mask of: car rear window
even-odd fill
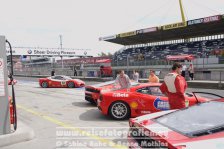
[[[176,131],[190,136],[193,136],[203,132],[208,132],[208,130],[213,130],[218,127],[220,127],[218,128],[224,127],[224,102],[212,101],[213,102],[208,102],[200,104],[190,107],[186,109],[176,111],[158,118],[154,119],[155,121]]]

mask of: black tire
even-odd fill
[[[41,86],[44,88],[47,88],[48,87],[48,83],[46,82],[42,82]]]
[[[122,120],[130,118],[131,112],[130,108],[128,104],[122,101],[117,101],[115,102],[114,102],[110,105],[109,110],[109,112],[108,110],[110,116],[113,118],[117,120]]]
[[[68,84],[68,88],[74,88],[75,86],[76,85],[72,82],[69,82]]]

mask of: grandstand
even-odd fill
[[[213,72],[210,70],[215,68],[222,69],[224,68],[224,15],[217,15],[198,19],[155,27],[147,28],[138,30],[105,37],[101,37],[100,40],[114,43],[124,45],[124,48],[118,51],[113,55],[112,62],[113,70],[115,71],[118,69],[125,69],[129,75],[133,71],[131,70],[135,69],[139,70],[141,77],[147,77],[148,70],[152,68],[164,72],[161,77],[163,77],[169,70],[171,62],[166,59],[167,56],[172,55],[192,55],[196,58],[192,62],[195,66],[198,76],[195,77],[205,79],[218,80],[221,76],[213,75],[211,74],[216,72]],[[184,62],[188,64],[188,61],[181,61]]]
[[[136,61],[142,61],[147,60],[145,61],[154,60],[165,60],[167,55],[185,55],[185,54],[189,55],[193,55],[197,58],[210,57],[218,56],[224,53],[224,38],[220,39],[210,40],[199,41],[186,43],[179,43],[163,45],[148,46],[142,47],[132,48],[128,48],[122,51],[116,52],[112,58],[113,62],[113,66],[116,66],[117,63],[127,62],[127,58],[129,55],[129,59],[133,59]]]

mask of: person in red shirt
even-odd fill
[[[167,95],[168,97],[170,108],[171,109],[178,109],[185,108],[185,98],[184,94],[187,87],[187,84],[185,78],[181,76],[182,66],[180,63],[174,63],[173,67],[172,68],[172,72],[167,74],[164,79],[164,81],[160,87],[160,89],[163,93]]]

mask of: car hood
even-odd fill
[[[216,133],[199,137],[193,137],[191,138],[175,131],[171,129],[152,120],[153,119],[160,116],[176,111],[177,110],[169,110],[167,111],[158,112],[150,114],[149,114],[135,118],[130,119],[130,121],[134,122],[132,127],[137,127],[145,129],[143,130],[148,130],[157,136],[160,140],[164,140],[173,146],[178,147],[186,147],[183,149],[196,149],[204,147],[214,149],[223,149],[224,147],[224,132]]]

